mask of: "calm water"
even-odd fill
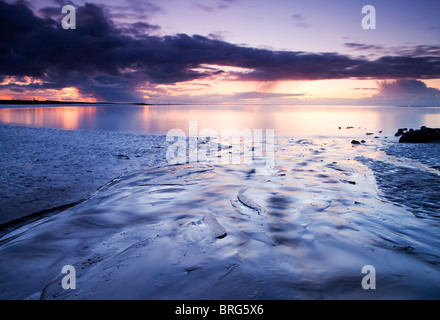
[[[113,182],[102,188],[89,199],[56,214],[28,224],[0,237],[0,299],[240,299],[440,299],[439,198],[439,144],[398,144],[393,135],[399,127],[440,126],[440,109],[430,108],[305,107],[222,106],[82,106],[80,107],[0,108],[0,122],[36,126],[89,131],[20,130],[1,125],[0,146],[9,145],[0,158],[9,177],[3,189],[11,182],[18,186],[16,194],[35,184],[39,189],[52,178],[49,195],[60,189],[59,180],[95,181],[104,170]],[[275,143],[275,168],[271,169],[257,163],[234,165],[210,165],[203,162],[174,166],[154,160],[165,158],[164,137],[158,136],[141,139],[99,130],[164,133],[173,128],[187,129],[189,121],[197,121],[199,129],[257,129],[274,128],[277,135],[304,136],[324,135],[328,137],[299,138],[277,137]],[[60,284],[63,265],[77,266],[78,290],[63,290]],[[365,265],[373,266],[377,272],[377,290],[364,290],[360,284],[364,275],[361,271]],[[354,146],[344,137],[365,136],[366,132],[391,139],[370,139],[361,146]],[[137,162],[143,168],[139,172],[132,169],[115,179],[120,168],[135,168]],[[130,161],[118,157],[119,152],[129,155]],[[26,204],[34,199],[32,195],[25,198]],[[219,239],[218,230],[228,233]],[[231,152],[220,147],[219,154]]]
[[[383,135],[393,135],[400,127],[417,128],[423,125],[430,127],[440,127],[440,108],[360,107],[310,106],[146,106],[120,105],[116,106],[100,105],[92,106],[58,106],[26,107],[6,106],[0,109],[0,122],[5,123],[41,127],[77,130],[121,131],[125,132],[165,134],[171,129],[177,128],[188,131],[189,121],[197,121],[198,130],[209,128],[220,132],[221,129],[275,129],[275,134],[281,136],[350,136],[365,135],[366,130],[376,133],[383,130]],[[355,127],[349,131],[346,127]]]

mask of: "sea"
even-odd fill
[[[51,171],[55,160],[57,168],[69,162],[68,151],[62,158],[53,156],[70,145],[57,146],[57,140],[72,137],[81,145],[81,159],[93,159],[121,137],[127,151],[118,161],[136,161],[128,150],[137,148],[139,140],[130,139],[131,135],[144,136],[154,142],[138,157],[155,157],[147,166],[133,168],[110,180],[87,199],[2,232],[0,240],[0,299],[205,299],[278,300],[314,299],[440,299],[440,143],[402,144],[395,135],[399,128],[440,127],[440,108],[356,106],[206,105],[171,105],[151,106],[129,105],[83,105],[79,106],[3,106],[0,110],[3,143],[15,135],[27,136],[26,149],[44,139],[45,166]],[[180,132],[186,147],[190,144],[191,133],[210,133],[211,138],[198,140],[195,146],[202,148],[214,144],[204,161],[187,161],[170,163],[168,149],[178,141],[169,138]],[[222,130],[253,133],[253,143],[235,148],[222,138]],[[74,290],[63,288],[63,266],[71,266],[76,270]],[[254,152],[249,161],[221,162],[224,156],[236,152],[243,154],[249,149]],[[269,150],[265,144],[255,142],[260,135],[272,138]],[[107,139],[89,149],[92,142],[103,138]],[[26,165],[33,167],[32,161],[27,159]]]

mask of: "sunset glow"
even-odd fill
[[[40,108],[25,108],[16,110],[12,109],[0,109],[0,120],[2,123],[17,124],[17,123],[30,126],[43,127],[49,123],[55,127],[67,130],[71,130],[78,129],[80,122],[87,120],[94,116],[96,112],[96,107],[49,107],[51,108],[43,107]]]
[[[147,317],[166,319],[236,318],[275,319],[278,314],[296,314],[289,300],[440,300],[440,0],[0,0],[0,300],[138,300],[147,302]]]
[[[82,0],[76,0],[78,30],[64,30],[61,26],[62,12],[51,5],[51,0],[34,1],[31,9],[22,3],[10,4],[1,0],[3,19],[6,24],[18,7],[28,18],[19,18],[20,30],[34,30],[24,35],[6,32],[12,36],[4,41],[12,49],[13,55],[4,57],[0,77],[0,96],[6,99],[48,99],[92,102],[101,101],[124,102],[142,102],[156,104],[241,104],[254,103],[269,104],[418,105],[428,106],[440,100],[440,87],[438,66],[440,62],[439,25],[435,14],[439,9],[439,3],[425,0],[423,6],[408,0],[402,1],[370,2],[377,12],[377,28],[369,30],[363,27],[362,1],[341,0],[337,4],[322,0],[296,2],[280,0],[270,5],[265,1],[235,0],[210,0],[204,3],[170,0],[164,2],[148,1],[142,3],[121,0],[99,1],[92,4]],[[52,42],[43,42],[47,28],[54,32]],[[38,29],[28,25],[29,21],[38,21]],[[35,57],[35,60],[16,62],[25,57]],[[35,46],[30,47],[23,44],[35,42]],[[195,14],[199,19],[187,19]],[[403,23],[417,20],[421,23]]]

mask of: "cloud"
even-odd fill
[[[358,50],[362,50],[362,51],[366,50],[370,51],[371,50],[377,51],[379,50],[383,50],[383,46],[377,45],[372,45],[357,43],[344,43],[344,45],[346,48]]]
[[[230,8],[231,6],[232,5],[238,2],[238,0],[222,0],[218,1],[214,1],[217,2],[211,5],[206,5],[206,1],[205,0],[204,4],[198,3],[193,3],[192,5],[194,8],[202,10],[209,13],[214,12],[216,11]]]
[[[379,92],[371,98],[372,102],[405,106],[407,105],[418,106],[432,106],[437,105],[440,101],[440,90],[433,88],[429,88],[424,82],[417,80],[397,80],[393,81],[379,81],[378,84]]]
[[[153,25],[145,22],[137,22],[135,23],[131,23],[119,24],[119,28],[121,32],[127,35],[131,35],[135,37],[143,37],[148,34],[152,32],[161,30],[161,27],[157,25]]]
[[[210,33],[209,33],[207,37],[214,40],[218,40],[223,41],[225,39],[227,32],[221,31],[215,31]]]
[[[216,11],[216,7],[211,6],[207,6],[199,3],[194,3],[193,6],[194,8],[199,9],[206,12],[212,12]]]
[[[279,51],[235,45],[217,38],[183,34],[160,36],[149,34],[160,27],[143,22],[117,24],[110,18],[104,7],[88,3],[77,8],[77,30],[62,30],[60,17],[53,16],[54,10],[41,11],[44,15],[38,16],[21,1],[12,5],[0,0],[0,28],[5,31],[0,34],[0,77],[29,77],[41,80],[30,86],[19,84],[3,84],[3,88],[38,90],[74,87],[84,94],[93,95],[99,100],[124,101],[140,100],[140,94],[135,90],[146,85],[172,84],[222,75],[226,78],[244,81],[262,81],[345,79],[349,78],[366,79],[427,79],[440,77],[440,59],[438,55],[430,55],[431,48],[425,48],[425,55],[412,55],[383,56],[373,61],[334,53],[318,53]],[[205,65],[214,65],[220,67],[209,69]],[[229,5],[233,1],[222,1]]]
[[[359,43],[346,43],[343,45],[347,48],[368,54],[370,57],[387,55],[394,56],[398,56],[423,57],[440,57],[440,45],[428,45],[406,46],[385,47],[380,45],[365,44]]]
[[[356,90],[367,91],[378,90],[378,88],[371,88],[368,87],[364,88],[354,88],[351,90]]]
[[[434,88],[428,88],[424,82],[416,80],[397,80],[395,81],[384,81],[378,82],[379,89],[381,94],[389,96],[396,95],[409,95],[420,94],[439,95],[440,91]]]
[[[302,93],[297,94],[285,93],[280,93],[248,92],[243,92],[228,94],[210,94],[196,95],[196,100],[194,96],[183,93],[178,95],[173,95],[164,97],[159,89],[157,92],[150,92],[149,96],[154,103],[188,104],[193,104],[196,102],[198,104],[214,104],[219,105],[227,103],[230,104],[258,104],[265,103],[274,105],[275,104],[290,104],[294,103],[299,104],[303,104],[303,100],[299,100],[306,95]]]
[[[304,21],[306,21],[303,15],[301,14],[295,14],[291,16],[291,17],[293,21],[295,26],[299,28],[303,28],[306,29],[310,27],[310,25],[309,24]]]
[[[237,93],[231,96],[233,101],[239,100],[243,101],[250,100],[260,100],[281,99],[288,99],[300,97],[304,96],[303,92],[298,94],[282,93],[278,93],[260,92],[240,92],[242,93]]]
[[[164,11],[160,5],[158,5],[159,1],[139,0],[129,0],[119,1],[99,0],[103,3],[100,6],[107,9],[107,14],[110,19],[133,22],[144,21],[149,19],[153,16]],[[87,3],[87,0],[81,0]]]

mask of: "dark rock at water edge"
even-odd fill
[[[403,133],[400,139],[399,140],[400,143],[426,143],[431,142],[440,141],[440,128],[428,128],[424,126],[422,126],[420,130],[415,130],[411,129],[408,131]],[[403,129],[399,129],[399,132],[395,134],[397,135],[400,131],[401,133]]]
[[[406,128],[402,128],[398,129],[398,131],[395,135],[396,137],[401,136],[409,129]]]

